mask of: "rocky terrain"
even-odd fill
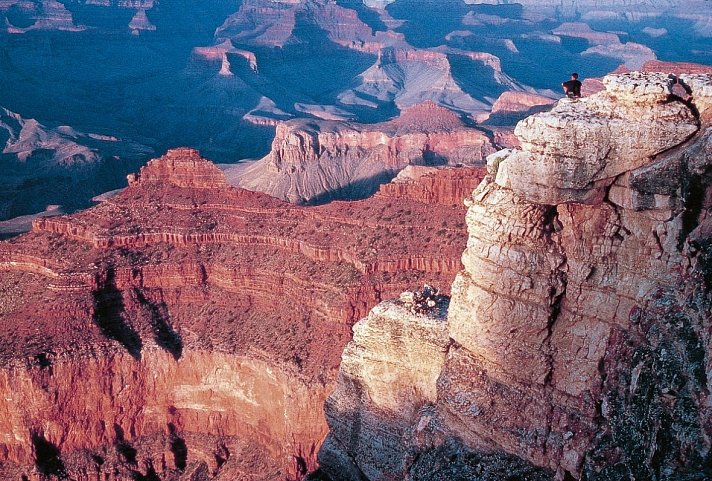
[[[486,120],[486,126],[494,125],[513,126],[520,120],[532,114],[549,109],[557,100],[550,97],[524,92],[508,91],[501,94],[492,106],[491,112],[489,116]]]
[[[27,119],[14,112],[0,107],[0,164],[3,168],[0,172],[0,221],[15,217],[44,211],[48,206],[61,205],[68,210],[87,207],[89,198],[110,189],[130,172],[140,166],[144,156],[151,152],[150,148],[127,140],[109,136],[79,132],[68,126],[46,126],[34,119]],[[4,225],[0,222],[0,233]]]
[[[140,0],[0,0],[0,106],[0,238],[31,232],[0,243],[0,479],[41,481],[63,479],[115,481],[302,480],[307,474],[338,479],[409,480],[693,480],[710,478],[709,348],[710,290],[710,162],[712,2],[669,0],[207,0],[199,2]],[[584,101],[560,101],[561,82],[576,70],[584,79]]]
[[[484,165],[485,157],[496,150],[488,133],[468,126],[455,113],[432,102],[426,102],[407,110],[395,120],[376,124],[363,124],[329,121],[313,121],[293,120],[278,124],[270,155],[258,161],[225,167],[230,183],[252,190],[260,191],[294,203],[320,203],[337,198],[365,198],[377,191],[380,185],[386,183],[405,167],[412,165],[430,166],[447,165]]]
[[[322,470],[334,480],[442,479],[615,480],[701,480],[710,478],[710,321],[712,317],[711,252],[712,78],[709,74],[632,73],[604,77],[605,90],[575,103],[563,99],[549,112],[536,114],[519,123],[516,130],[522,148],[499,152],[488,159],[489,174],[467,200],[469,241],[462,258],[464,266],[452,286],[452,299],[441,298],[414,312],[412,293],[380,304],[354,326],[354,336],[344,352],[337,387],[325,404],[330,433],[319,454]],[[673,94],[680,85],[685,97]]]
[[[132,145],[148,146],[138,157],[143,164],[155,153],[177,146],[195,147],[216,162],[234,164],[246,159],[262,159],[270,153],[278,125],[293,118],[295,125],[348,122],[343,128],[351,130],[396,119],[407,110],[428,101],[457,113],[469,126],[485,123],[499,146],[517,146],[510,130],[517,121],[543,107],[542,98],[557,100],[561,81],[574,70],[586,78],[600,78],[623,65],[636,70],[645,62],[660,60],[712,65],[709,30],[712,6],[703,0],[683,4],[678,1],[467,2],[462,0],[415,1],[307,0],[207,0],[203,2],[2,0],[0,4],[0,106],[52,129],[64,125],[76,132],[90,132],[127,142],[97,144],[80,137],[73,139],[102,158],[134,158]],[[58,192],[56,177],[37,177],[13,190],[19,197],[37,197],[38,190],[47,190],[47,199],[7,211],[6,217],[43,213],[48,205],[70,205],[65,192]],[[86,177],[68,165],[65,173],[74,179],[75,207],[88,205],[97,184],[111,190],[120,187],[120,176]],[[261,168],[252,182],[281,196],[296,179],[265,179]],[[313,198],[315,192],[306,190],[289,194],[294,199]],[[326,190],[340,189],[347,176],[326,184]]]
[[[461,205],[464,199],[469,196],[473,189],[473,180],[477,179],[481,168],[477,167],[467,167],[463,166],[448,168],[420,166],[406,166],[391,182],[381,186],[375,196],[396,199],[412,199],[428,204],[433,203],[439,205],[450,205],[454,207]]]
[[[465,246],[464,206],[453,198],[473,189],[486,173],[480,168],[411,172],[398,189],[386,188],[373,198],[352,203],[336,202],[320,207],[298,207],[261,194],[230,187],[220,169],[191,149],[174,149],[129,177],[129,187],[93,208],[75,215],[36,219],[31,232],[0,244],[0,479],[153,480],[254,480],[299,479],[316,467],[316,453],[327,432],[322,403],[333,388],[341,353],[350,336],[351,325],[379,302],[427,281],[447,289],[461,266],[459,256]]]

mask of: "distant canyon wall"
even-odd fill
[[[485,157],[496,150],[492,141],[485,131],[466,126],[458,115],[431,102],[426,102],[408,110],[396,119],[378,124],[358,124],[316,120],[312,121],[296,120],[278,124],[271,151],[266,157],[255,162],[228,168],[228,176],[231,182],[246,188],[263,192],[294,203],[322,203],[331,199],[364,198],[376,192],[381,184],[385,184],[401,170],[408,166],[483,165]]]

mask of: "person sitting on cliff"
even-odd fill
[[[581,91],[582,83],[578,79],[578,73],[572,73],[569,81],[562,83],[562,86],[567,97],[571,99],[576,99],[581,98]]]

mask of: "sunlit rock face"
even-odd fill
[[[242,187],[263,192],[294,203],[318,203],[335,198],[363,198],[377,191],[380,185],[386,183],[406,166],[484,165],[484,158],[496,150],[488,135],[483,131],[467,126],[457,114],[430,101],[408,109],[396,119],[378,124],[362,124],[347,122],[294,120],[278,124],[270,155],[258,161],[230,167],[227,172],[231,182]]]
[[[699,229],[706,219],[705,201],[691,199],[690,183],[704,196],[710,182],[696,165],[708,165],[709,131],[700,125],[695,104],[707,101],[703,94],[694,95],[690,105],[669,97],[673,78],[632,74],[606,78],[607,92],[526,120],[517,127],[525,153],[514,153],[499,165],[497,174],[475,191],[468,215],[470,236],[463,260],[466,269],[455,282],[449,318],[451,334],[459,349],[452,350],[438,384],[449,429],[474,446],[496,445],[537,465],[575,474],[583,471],[593,479],[605,479],[617,472],[625,479],[649,476],[653,468],[675,473],[700,470],[709,449],[704,422],[678,423],[688,416],[707,416],[704,354],[708,349],[709,298],[707,288],[699,284],[699,276],[710,269],[706,255],[700,251]],[[641,113],[627,121],[628,128],[609,128],[599,170],[601,178],[613,174],[602,187],[593,176],[586,193],[577,203],[561,191],[571,174],[586,170],[586,156],[571,164],[564,157],[554,164],[553,159],[574,149],[562,149],[549,134],[558,120],[563,125],[578,113],[595,115],[570,133],[590,140],[577,151],[597,155],[599,119],[613,123],[619,113],[639,108]],[[664,452],[657,468],[638,466],[635,460],[641,445],[650,446],[641,453]],[[527,157],[552,162],[537,175],[527,174]],[[605,460],[615,452],[620,466]],[[548,139],[551,146],[531,153]],[[543,115],[552,121],[540,130]],[[672,112],[656,118],[656,109]],[[667,397],[672,389],[676,392],[674,403]],[[449,402],[464,395],[466,403]],[[678,376],[688,378],[684,383],[671,380]]]
[[[681,144],[699,129],[699,120],[693,111],[682,99],[670,101],[674,78],[665,74],[642,74],[631,73],[604,78],[605,91],[575,102],[561,101],[549,112],[532,116],[519,123],[515,131],[520,139],[522,148],[498,175],[498,183],[533,201],[545,204],[568,202],[599,203],[605,194],[605,188],[611,185],[619,175],[648,164],[652,156]]]
[[[481,480],[516,472],[531,479],[631,480],[636,479],[707,479],[710,450],[709,399],[712,302],[712,222],[708,213],[711,203],[712,129],[699,114],[709,100],[705,87],[710,77],[679,78],[692,93],[684,101],[669,94],[674,77],[632,74],[606,78],[606,91],[574,104],[563,100],[552,111],[521,122],[517,129],[523,148],[491,156],[489,174],[467,201],[468,244],[463,256],[464,269],[454,281],[447,319],[448,352],[428,355],[433,366],[443,365],[436,382],[436,398],[414,394],[396,413],[380,409],[379,398],[358,395],[378,387],[377,373],[389,372],[383,379],[407,380],[419,367],[377,355],[381,349],[359,339],[344,353],[340,378],[332,398],[341,401],[344,420],[334,415],[334,405],[327,403],[332,440],[323,450],[323,468],[333,475],[333,466],[350,466],[334,479],[355,479],[353,473],[371,479],[442,479],[463,476]],[[590,138],[591,144],[571,153],[586,172],[588,158],[602,158],[603,184],[593,180],[580,190],[582,197],[574,199],[558,184],[568,182],[566,161],[552,162],[561,153],[564,134],[553,128],[583,117],[590,121],[575,124],[578,138]],[[409,317],[400,313],[400,322],[379,323],[391,330],[380,338],[406,337],[398,346],[416,345],[419,353],[430,345],[415,328],[403,329]],[[617,121],[626,114],[628,128],[609,129],[604,154],[596,153],[604,138],[598,134],[602,124]],[[531,158],[550,163],[536,175],[523,176]],[[386,303],[363,321],[367,327],[387,308]],[[374,417],[395,429],[376,432]],[[414,393],[428,392],[421,384],[414,382]],[[396,442],[383,433],[401,432]],[[396,380],[394,391],[406,389]]]
[[[358,202],[337,202],[314,208],[298,207],[266,195],[229,186],[222,171],[194,149],[172,149],[129,177],[129,186],[92,209],[76,214],[35,220],[32,232],[0,244],[0,478],[5,479],[149,480],[254,480],[299,479],[317,467],[316,454],[328,431],[322,405],[335,384],[341,352],[350,338],[350,326],[379,302],[429,280],[447,288],[461,266],[460,254],[465,245],[464,206],[451,200],[458,192],[471,191],[485,173],[480,169],[414,171],[395,188],[385,189],[373,198]],[[429,400],[434,397],[434,379],[428,383]]]
[[[332,431],[319,458],[333,476],[339,477],[339,471],[343,470],[347,473],[362,471],[368,479],[380,480],[405,475],[403,461],[409,448],[403,441],[420,409],[436,401],[436,381],[444,363],[449,341],[446,318],[447,299],[433,300],[433,307],[421,314],[412,313],[402,301],[380,303],[369,315],[354,326],[354,337],[343,353],[337,390],[326,402],[326,416]],[[381,449],[373,449],[375,444]]]

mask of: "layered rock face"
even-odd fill
[[[198,151],[190,149],[175,149],[168,151],[166,155],[148,162],[146,166],[142,167],[139,174],[132,174],[128,176],[129,186],[153,184],[159,188],[165,184],[181,188],[212,189],[225,189],[227,185],[224,174],[209,161],[201,157]]]
[[[376,195],[396,199],[414,199],[424,203],[431,203],[456,206],[460,204],[464,198],[468,196],[484,177],[486,170],[482,167],[461,167],[441,168],[421,166],[407,166],[391,182],[382,185]]]
[[[505,164],[499,174],[498,183],[515,191],[526,191],[529,198],[543,204],[556,204],[564,202],[600,203],[605,195],[605,187],[609,186],[617,176],[649,164],[651,157],[681,144],[699,130],[699,120],[691,109],[682,101],[668,101],[672,93],[674,77],[664,74],[631,74],[604,78],[605,91],[577,102],[561,102],[549,112],[529,117],[518,125],[515,131],[521,141],[522,151],[515,154],[516,158]]]
[[[712,227],[709,219],[712,157],[712,127],[699,113],[707,110],[710,76],[675,77],[635,73],[606,77],[605,91],[578,102],[561,101],[550,113],[538,114],[520,123],[517,129],[523,148],[490,157],[490,173],[467,201],[468,244],[463,256],[464,268],[453,284],[447,319],[447,340],[439,324],[436,339],[447,351],[428,350],[432,343],[420,333],[430,321],[421,314],[415,329],[406,314],[385,318],[382,306],[354,328],[354,340],[344,352],[340,381],[326,406],[332,437],[320,454],[324,469],[335,479],[358,479],[339,473],[354,473],[372,479],[498,479],[518,473],[524,479],[638,480],[643,479],[710,479],[710,350]],[[420,363],[405,362],[397,349],[414,342],[429,366],[442,366],[432,396],[432,374],[408,381]],[[382,399],[387,393],[406,391],[411,384],[413,394],[395,414]],[[692,94],[686,102],[671,94],[674,81],[682,82]],[[380,315],[379,334],[363,339]],[[373,416],[396,428],[378,431]],[[385,371],[393,382],[385,389],[380,373]],[[390,344],[374,346],[377,338]]]
[[[365,70],[356,73],[353,80],[341,86],[334,105],[305,105],[293,104],[299,118],[303,112],[316,116],[315,109],[327,109],[332,117],[338,115],[342,119],[358,117],[370,109],[388,111],[395,107],[402,111],[428,100],[447,108],[477,116],[489,110],[490,101],[485,97],[499,95],[503,90],[513,89],[520,90],[526,87],[502,72],[499,58],[490,53],[454,48],[444,45],[433,48],[417,48],[406,41],[406,36],[395,28],[401,23],[390,19],[385,11],[371,11],[359,2],[335,2],[320,0],[308,0],[281,2],[262,0],[249,0],[242,3],[238,11],[226,19],[216,31],[215,40],[218,48],[228,42],[246,49],[283,48],[288,49],[296,45],[307,45],[313,49],[319,43],[314,55],[320,57],[334,55],[333,64],[339,64],[340,58],[350,54],[356,63],[376,55],[375,61]],[[478,75],[482,85],[476,96],[472,89],[463,87],[469,80],[459,76],[463,65],[467,65],[468,75]],[[302,55],[309,49],[299,48]],[[293,72],[286,72],[287,77],[293,76]],[[313,80],[304,78],[304,82],[309,83]],[[383,117],[374,112],[378,119]]]
[[[35,220],[32,232],[0,244],[0,392],[0,475],[3,479],[152,480],[252,480],[295,479],[316,468],[316,453],[327,432],[322,405],[336,378],[340,354],[349,338],[350,325],[380,301],[432,278],[447,287],[460,267],[459,255],[465,244],[464,209],[430,199],[427,204],[403,193],[352,203],[335,203],[316,208],[296,207],[265,195],[229,187],[221,171],[192,149],[174,149],[129,177],[129,187],[96,207],[75,215]]]
[[[407,111],[395,120],[378,124],[362,124],[322,121],[295,120],[279,124],[270,155],[254,163],[232,167],[228,173],[231,182],[243,187],[264,192],[294,203],[312,203],[334,198],[361,198],[370,195],[407,165],[483,164],[485,157],[496,150],[488,136],[482,131],[465,126],[458,115],[431,102],[427,102]]]
[[[508,91],[501,94],[492,107],[491,112],[487,121],[487,125],[501,125],[514,126],[520,120],[532,114],[550,109],[555,100],[551,98],[540,95],[527,92]]]
[[[445,317],[447,310],[447,299],[437,299],[425,314],[414,314],[401,301],[382,303],[354,327],[354,336],[344,352],[338,382],[339,389],[327,400],[326,413],[331,432],[320,454],[320,462],[328,466],[331,472],[342,471],[342,478],[358,479],[361,472],[367,479],[383,479],[384,473],[391,477],[403,475],[403,460],[409,450],[403,438],[411,427],[412,420],[418,417],[420,409],[437,401],[436,382],[443,365],[450,342]],[[380,448],[373,449],[375,442]]]
[[[555,102],[553,99],[540,95],[527,92],[507,91],[502,94],[492,106],[492,114],[501,113],[505,113],[526,112],[538,107],[543,107],[551,105]]]

